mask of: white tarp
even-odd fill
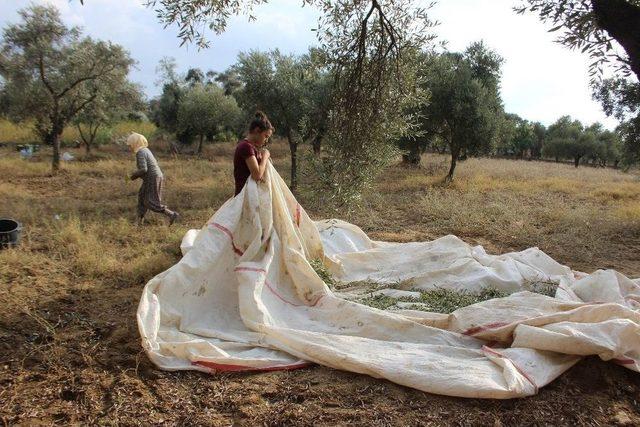
[[[211,373],[220,371],[294,369],[313,363],[383,378],[428,392],[463,397],[508,398],[532,395],[586,355],[597,355],[639,372],[640,368],[640,284],[610,269],[586,275],[559,264],[536,248],[497,256],[487,254],[480,246],[473,247],[452,235],[429,242],[400,244],[372,241],[357,226],[338,220],[313,222],[297,202],[271,164],[263,184],[250,179],[241,194],[225,203],[200,231],[187,233],[181,247],[185,256],[174,266],[152,279],[144,289],[138,309],[138,323],[144,349],[158,367],[169,370],[193,369]],[[462,308],[448,315],[411,310],[383,311],[350,301],[350,295],[332,292],[308,263],[320,258],[336,278],[343,282],[370,280],[382,283],[411,283],[411,289],[395,289],[391,292],[414,292],[435,287],[474,292],[490,286],[511,295]],[[556,299],[527,291],[529,283],[548,280],[559,284]]]

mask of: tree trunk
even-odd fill
[[[419,165],[421,160],[420,151],[417,142],[413,141],[414,143],[410,145],[408,153],[402,155],[403,163],[413,165]]]
[[[457,163],[458,158],[460,153],[460,149],[456,147],[456,148],[451,147],[451,163],[449,172],[445,179],[445,182],[451,182],[453,178],[453,176]]]
[[[167,138],[170,149],[171,154],[175,157],[173,158],[177,158],[177,155],[180,154],[180,146],[174,141],[170,139],[168,139]]]
[[[580,157],[574,157],[574,164],[576,168],[578,168],[580,159],[582,158]]]
[[[53,149],[52,170],[54,173],[60,170],[60,135],[57,131],[53,131],[49,137],[48,136],[49,141],[48,142],[52,145]]]
[[[632,4],[626,0],[592,0],[592,5],[598,26],[603,29],[621,45],[627,53],[632,71],[636,74],[636,76],[640,81],[640,7]]]
[[[312,142],[312,145],[314,154],[319,155],[321,151],[321,147],[322,137],[318,135],[316,136],[315,136]]]
[[[203,144],[204,136],[202,133],[200,136],[199,143],[197,151],[198,156],[199,155],[201,155],[203,147]]]
[[[93,133],[92,132],[90,124],[89,127],[89,135],[85,136],[81,126],[80,123],[77,123],[76,126],[83,144],[85,147],[85,154],[88,156],[91,152],[91,142],[93,141],[95,134]]]
[[[287,135],[290,149],[291,161],[291,174],[290,189],[294,191],[297,187],[297,142],[294,138],[291,130],[288,130]]]
[[[56,103],[56,109],[55,113],[50,116],[50,118],[52,125],[50,132],[46,135],[46,142],[52,146],[53,151],[52,166],[52,170],[55,174],[60,168],[60,139],[64,129],[64,121],[60,117],[57,107],[57,101]]]
[[[92,130],[91,125],[89,125],[90,134],[90,138],[87,144],[87,154],[90,154],[91,148],[92,147],[96,137],[99,126],[100,128],[100,123],[98,122],[95,126],[94,130],[93,128]]]

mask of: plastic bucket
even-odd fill
[[[22,229],[22,227],[20,223],[12,219],[0,218],[0,249],[5,248],[16,246],[19,242]]]

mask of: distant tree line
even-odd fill
[[[256,109],[265,110],[276,129],[276,134],[286,139],[290,149],[292,169],[291,174],[291,185],[295,187],[297,180],[297,148],[302,143],[310,143],[318,153],[327,128],[328,102],[332,92],[328,73],[316,60],[317,51],[311,50],[308,54],[299,56],[287,55],[275,50],[271,52],[253,51],[239,54],[237,64],[222,72],[206,71],[191,67],[183,76],[177,72],[177,65],[172,58],[164,58],[158,67],[162,89],[161,96],[150,101],[150,117],[160,128],[173,133],[182,144],[190,145],[195,137],[198,141],[197,153],[201,153],[204,142],[237,140],[243,136],[246,126]]]
[[[508,157],[522,159],[538,159],[571,160],[576,166],[587,163],[595,165],[617,167],[624,158],[623,141],[625,137],[624,126],[619,127],[616,131],[607,131],[598,123],[587,126],[565,115],[547,128],[542,123],[529,121],[517,115],[505,112],[500,93],[501,64],[504,60],[481,42],[472,43],[463,53],[451,52],[424,54],[421,61],[421,84],[428,97],[427,101],[415,110],[419,125],[415,133],[399,140],[399,145],[404,151],[403,159],[406,164],[419,164],[421,154],[428,150],[451,154],[451,165],[446,178],[451,181],[458,160],[477,155]]]

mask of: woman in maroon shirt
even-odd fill
[[[234,156],[234,167],[235,195],[239,194],[245,185],[250,175],[255,181],[261,181],[265,172],[267,163],[270,157],[270,153],[266,148],[262,148],[269,138],[273,133],[274,129],[264,112],[258,111],[249,126],[249,135],[237,144]]]

